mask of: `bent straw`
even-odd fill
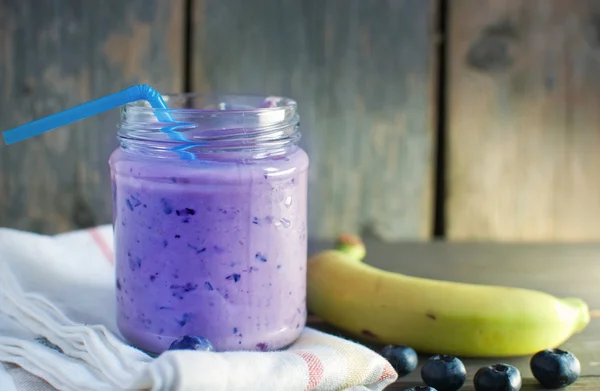
[[[152,108],[163,109],[168,108],[160,93],[155,90],[149,85],[142,84],[135,85],[126,89],[48,116],[28,123],[24,125],[5,131],[2,133],[7,146],[54,129],[106,111],[111,110],[123,105],[140,100],[144,100],[148,101]],[[167,111],[155,110],[157,119],[162,122],[176,122]],[[171,139],[180,140],[185,140],[181,134],[173,130],[175,127],[171,127],[165,131]]]

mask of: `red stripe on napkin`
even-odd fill
[[[309,381],[306,390],[311,390],[317,387],[323,378],[324,366],[320,359],[315,355],[311,353],[303,351],[297,351],[296,354],[303,358],[307,365],[309,374]]]
[[[380,377],[377,382],[380,382],[387,379],[396,379],[397,375],[397,374],[393,368],[389,363],[386,363],[386,364]]]
[[[109,263],[114,264],[114,255],[112,250],[106,242],[100,233],[96,228],[91,228],[87,230],[90,235],[94,241]]]

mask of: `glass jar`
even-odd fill
[[[300,136],[295,102],[290,99],[254,96],[185,95],[164,96],[170,109],[153,109],[139,102],[124,106],[118,136],[120,145],[110,158],[113,198],[116,269],[117,323],[122,334],[130,343],[148,352],[159,353],[167,349],[174,340],[185,335],[203,336],[211,342],[217,351],[246,350],[276,350],[291,344],[299,335],[306,322],[306,266],[307,248],[306,221],[308,156],[297,144]],[[168,114],[176,124],[157,121]]]

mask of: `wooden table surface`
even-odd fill
[[[600,390],[600,312],[600,244],[510,244],[488,243],[410,243],[390,244],[366,240],[368,256],[366,262],[383,269],[417,276],[465,282],[502,285],[537,289],[559,296],[576,296],[586,300],[592,313],[592,321],[584,331],[574,336],[562,346],[576,355],[582,364],[582,377],[568,390]],[[479,367],[493,363],[504,362],[516,366],[522,373],[524,391],[541,389],[533,378],[528,365],[529,356],[507,359],[463,359],[468,371],[468,379],[464,391],[473,390],[472,377]],[[400,390],[421,384],[420,367],[411,374],[398,380],[389,390]],[[332,247],[332,243],[316,242],[309,243],[309,253]],[[341,334],[313,317],[308,324],[325,331]]]

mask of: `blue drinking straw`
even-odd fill
[[[144,100],[148,101],[152,108],[159,109],[168,109],[168,108],[160,93],[159,93],[149,85],[142,84],[135,85],[126,89],[45,117],[6,131],[2,133],[6,144],[9,145],[66,125],[97,114],[110,110],[135,101]],[[187,126],[174,126],[163,129],[163,132],[167,133],[171,139],[181,141],[186,141],[182,134],[174,129]],[[167,111],[160,110],[156,110],[155,115],[160,122],[183,123],[175,121]],[[191,159],[193,155],[190,152],[181,158]]]

